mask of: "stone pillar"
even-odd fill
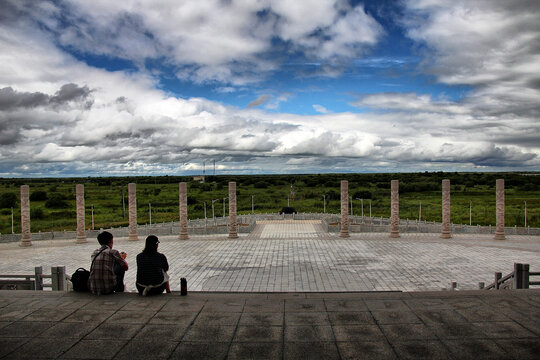
[[[20,194],[21,216],[21,241],[19,245],[23,247],[30,246],[32,245],[31,239],[30,224],[30,212],[29,189],[29,185],[22,185],[20,188]]]
[[[179,182],[179,213],[180,229],[179,240],[185,240],[189,239],[188,233],[187,204],[187,186],[186,182]]]
[[[400,238],[399,231],[399,180],[391,180],[391,229],[390,238]]]
[[[450,194],[450,180],[444,179],[442,182],[442,229],[441,238],[451,238],[451,214],[450,199],[451,201]]]
[[[136,191],[136,183],[128,183],[128,197],[129,219],[129,233],[128,240],[138,240],[137,229],[137,214]]]
[[[237,209],[236,198],[236,182],[229,182],[229,223],[230,221],[229,228],[229,238],[238,238],[237,220],[236,213]]]
[[[494,238],[496,240],[505,240],[505,228],[504,230],[505,222],[505,198],[504,183],[504,179],[497,179],[496,182],[496,230]]]
[[[348,180],[342,180],[341,183],[341,226],[340,237],[349,237],[349,223],[348,212],[349,206],[348,199],[349,201],[348,190]]]
[[[85,211],[84,188],[84,184],[76,184],[76,204],[77,224],[77,228],[76,243],[86,243],[87,241],[85,231]]]

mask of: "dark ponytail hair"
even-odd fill
[[[157,250],[159,242],[157,236],[153,235],[149,235],[146,239],[146,243],[143,252],[149,254],[157,253]]]

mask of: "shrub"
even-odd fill
[[[30,200],[33,201],[44,201],[48,199],[46,191],[35,191],[30,194]]]
[[[30,218],[33,219],[42,219],[44,218],[44,214],[43,209],[39,208],[31,208],[30,214]]]
[[[50,208],[64,208],[68,207],[68,205],[65,201],[65,197],[62,195],[58,193],[53,193],[45,203],[45,207]]]
[[[365,191],[366,190],[362,191],[357,191],[353,194],[353,198],[356,199],[371,199],[372,197],[372,195],[370,191]]]
[[[5,193],[0,196],[0,208],[7,208],[16,207],[17,201],[17,195],[13,193]]]
[[[265,181],[259,181],[254,184],[254,188],[262,189],[266,189],[269,185],[270,184]]]

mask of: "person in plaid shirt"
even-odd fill
[[[128,269],[128,265],[125,259],[126,254],[113,249],[113,235],[106,230],[96,236],[101,248],[95,250],[92,255],[93,264],[90,271],[90,276],[88,282],[88,287],[91,293],[98,295],[124,291],[124,274]]]

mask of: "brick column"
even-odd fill
[[[229,218],[230,222],[229,227],[229,238],[238,238],[237,221],[236,213],[237,209],[236,198],[236,182],[229,182]]]
[[[390,238],[400,238],[399,231],[399,180],[391,180],[391,229]]]
[[[348,191],[348,181],[342,179],[341,184],[341,226],[340,237],[349,237],[349,222],[348,213],[349,205],[348,198],[349,200]]]
[[[497,179],[496,182],[496,232],[494,238],[496,240],[505,240],[505,228],[504,230],[505,222],[505,196],[504,183],[504,179]]]
[[[138,240],[137,229],[137,214],[136,191],[136,183],[128,183],[128,197],[129,219],[129,233],[128,240]]]
[[[20,195],[21,217],[21,241],[19,245],[23,247],[30,246],[32,245],[31,239],[30,224],[30,212],[29,189],[29,185],[22,185],[20,188]]]
[[[84,184],[76,184],[76,204],[77,224],[77,228],[76,243],[86,243],[87,241],[85,231],[85,211],[84,188]]]
[[[189,239],[188,233],[187,208],[187,184],[184,182],[179,182],[179,213],[180,229],[179,240],[185,240]]]
[[[442,229],[441,238],[451,238],[451,213],[450,200],[451,202],[450,193],[450,180],[444,179],[442,182]]]

